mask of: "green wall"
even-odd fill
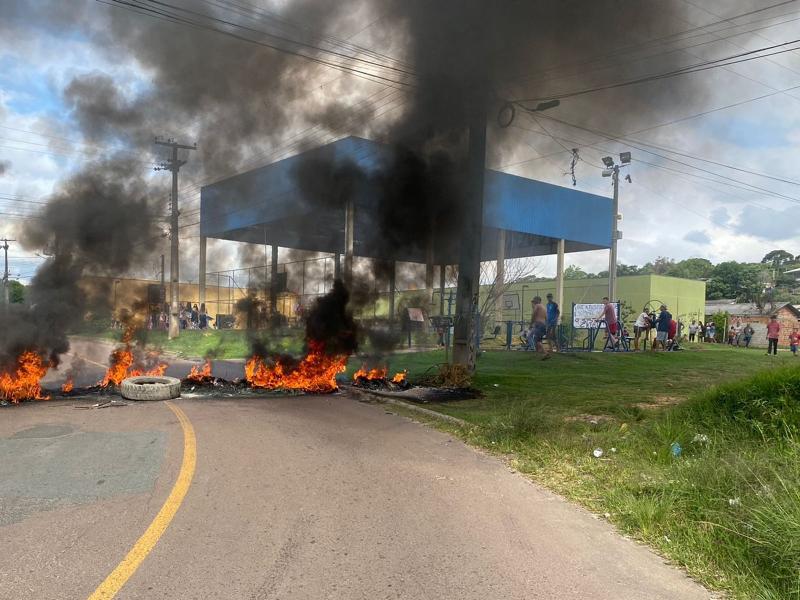
[[[656,311],[659,303],[665,303],[674,316],[683,321],[688,321],[702,317],[705,307],[705,282],[655,275],[619,276],[617,286],[619,299],[628,307],[623,314],[630,313],[625,322],[632,322],[648,302]],[[562,308],[562,322],[571,322],[572,303],[600,303],[608,291],[608,278],[593,279],[568,280],[564,281],[564,300]],[[537,295],[544,299],[548,291],[556,295],[555,280],[510,284],[507,294],[517,294],[524,309],[524,317],[517,311],[503,311],[497,316],[497,320],[529,320],[531,315],[530,300]]]

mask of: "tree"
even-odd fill
[[[570,265],[564,269],[564,279],[587,279],[589,276],[583,269],[574,265]]]
[[[632,275],[636,275],[640,274],[641,270],[637,265],[627,265],[622,263],[618,263],[617,268],[617,275],[620,276]]]
[[[11,303],[23,303],[25,296],[25,286],[18,281],[14,280],[9,280],[9,299]]]
[[[689,279],[708,279],[712,274],[714,270],[714,265],[709,260],[702,258],[691,258],[677,262],[669,268],[666,274],[671,276]]]
[[[652,273],[660,275],[666,275],[671,268],[675,266],[675,261],[666,257],[659,256],[652,265]]]
[[[764,288],[761,279],[762,266],[758,264],[739,263],[735,261],[729,261],[718,264],[714,269],[711,278],[707,286],[707,299],[713,299],[731,298],[741,301],[753,302],[758,300]]]
[[[789,263],[793,262],[795,260],[792,254],[782,249],[774,250],[768,253],[762,258],[761,263],[769,265],[774,269],[780,269]]]

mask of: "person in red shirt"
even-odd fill
[[[790,348],[793,355],[797,355],[798,346],[800,343],[800,332],[795,328],[790,335],[789,339],[790,343]]]
[[[776,315],[772,315],[767,325],[767,330],[768,348],[767,355],[777,355],[777,350],[778,342],[781,326],[777,319]]]

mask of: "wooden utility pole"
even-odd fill
[[[170,157],[154,170],[168,170],[172,172],[171,217],[170,224],[171,249],[170,260],[170,308],[169,339],[175,339],[179,334],[179,309],[178,305],[179,281],[179,232],[178,219],[179,215],[178,204],[178,173],[180,169],[186,162],[178,159],[178,149],[196,150],[196,143],[190,146],[178,143],[171,139],[163,140],[157,136],[153,142],[157,145],[165,146],[173,149]]]

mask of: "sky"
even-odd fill
[[[632,181],[620,181],[621,240],[619,247],[619,262],[639,265],[663,255],[677,260],[700,256],[714,261],[759,261],[768,251],[779,248],[800,255],[800,175],[796,174],[800,141],[800,50],[641,85],[648,86],[654,105],[627,96],[629,87],[564,98],[560,106],[535,116],[518,113],[502,138],[492,137],[489,167],[570,187],[570,149],[577,146],[580,158],[575,167],[576,189],[611,196],[611,179],[602,177],[602,157],[630,150],[634,161],[623,171]],[[151,73],[133,57],[106,48],[81,25],[58,27],[23,12],[4,13],[0,6],[0,109],[0,236],[16,237],[20,223],[31,217],[61,181],[90,159],[114,149],[106,140],[100,146],[83,139],[65,91],[75,76],[97,74],[111,77],[122,95],[135,95],[152,88]],[[682,50],[686,64],[800,39],[800,2],[789,2],[770,10],[706,30],[698,29],[691,48]],[[693,3],[682,0],[663,0],[682,4],[683,28],[697,28],[746,11],[777,4],[773,0],[732,3],[721,0]],[[599,69],[592,75],[598,83],[618,81],[630,72],[659,70],[657,61],[619,54],[619,65]],[[12,277],[28,280],[42,259],[13,242],[9,253]],[[235,244],[219,242],[209,247],[210,269],[236,268],[245,259]],[[380,44],[367,18],[354,17],[346,23],[343,37],[363,45]],[[570,254],[566,262],[592,272],[608,269],[607,251]],[[183,230],[186,266],[181,269],[190,279],[196,275],[196,226]],[[308,94],[324,103],[327,82],[338,75],[321,67],[317,79],[308,82]],[[544,86],[543,95],[573,90],[575,85],[566,74],[556,73]],[[603,127],[581,128],[598,105],[612,98],[615,109],[602,116]],[[381,85],[353,80],[354,102],[383,93]],[[190,172],[184,181],[187,220],[197,204],[198,193]],[[155,148],[139,149],[142,170],[149,170],[159,157]],[[522,84],[512,82],[500,92],[514,98],[530,93]],[[119,9],[95,3],[93,27],[102,27],[105,12]],[[554,273],[555,258],[543,258],[537,267],[543,277]],[[671,96],[675,102],[664,104],[672,87],[685,84],[694,92]],[[165,195],[171,184],[167,173],[151,173],[155,181],[162,181]],[[157,264],[141,266],[140,275],[155,276]],[[391,120],[395,109],[390,101],[380,118]],[[178,136],[183,132],[152,132]]]

